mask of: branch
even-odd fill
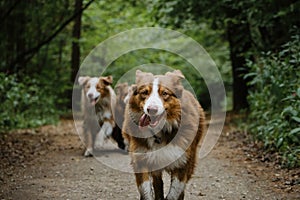
[[[80,14],[91,5],[94,1],[95,0],[90,0],[87,4],[78,11],[76,12],[67,20],[51,35],[43,41],[38,44],[34,47],[27,50],[21,54],[17,56],[17,57],[9,66],[12,68],[23,58],[31,54],[30,58],[31,57],[32,58],[34,54],[38,52],[40,48],[52,41],[62,30]]]
[[[21,1],[16,1],[7,11],[7,12],[2,15],[0,20],[0,24],[2,24],[4,22],[5,18],[7,18],[10,14],[16,7]]]

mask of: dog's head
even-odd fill
[[[93,105],[97,104],[100,98],[106,96],[109,91],[107,91],[109,90],[105,87],[112,84],[112,78],[111,76],[105,77],[99,77],[101,78],[85,76],[80,76],[78,79],[78,83],[83,87],[84,93],[90,104]]]
[[[110,95],[110,91],[108,87],[109,86],[113,83],[113,79],[112,76],[107,76],[105,77],[99,77],[99,81],[98,81],[96,89],[97,89],[97,90],[100,94],[101,98],[104,98]]]
[[[81,85],[84,91],[84,93],[88,101],[91,105],[95,105],[98,101],[100,97],[100,93],[97,91],[97,87],[99,80],[99,78],[95,77],[84,76],[80,76],[78,79],[79,86],[80,85]]]
[[[140,113],[139,123],[139,127],[142,128],[146,127],[150,128],[154,128],[161,124],[166,120],[171,123],[175,120],[178,121],[180,120],[181,107],[179,97],[180,99],[183,89],[183,85],[182,87],[181,80],[185,78],[180,71],[176,70],[172,72],[168,72],[164,75],[155,75],[137,70],[136,73],[136,85],[132,87],[133,92],[129,101],[130,108],[134,113]]]

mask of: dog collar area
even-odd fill
[[[161,144],[161,137],[159,137],[152,131],[154,130],[151,130],[152,136],[153,134],[154,141],[155,143],[160,144]]]

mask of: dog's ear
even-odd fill
[[[113,83],[113,79],[111,75],[110,76],[102,77],[99,78],[99,82],[104,85],[107,86],[112,84]]]
[[[145,83],[152,82],[154,77],[152,73],[147,72],[143,72],[140,70],[136,70],[136,84]]]
[[[165,75],[173,77],[177,79],[176,81],[179,81],[185,78],[185,77],[180,70],[175,70],[172,72],[167,72]]]
[[[137,71],[136,69],[136,76],[139,76],[145,72],[142,72],[142,71],[138,69]]]
[[[129,93],[133,95],[137,95],[137,86],[138,85],[134,84],[133,85],[132,84],[128,90],[128,94]]]
[[[80,84],[81,86],[86,84],[90,78],[89,76],[79,76],[78,79],[79,86]]]
[[[134,84],[128,87],[128,92],[125,98],[124,99],[124,103],[127,104],[128,103],[130,98],[131,98],[132,95],[137,95],[137,85]]]
[[[175,95],[179,98],[181,98],[183,89],[184,89],[181,83],[181,79],[182,81],[185,77],[184,76],[180,70],[175,70],[172,72],[168,72],[164,75],[168,76],[168,77],[171,81],[173,86],[174,86],[175,91]]]

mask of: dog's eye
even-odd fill
[[[143,97],[143,99],[147,98],[148,94],[149,96],[149,91],[146,89],[142,90],[139,92],[139,93],[142,99]]]
[[[143,95],[148,95],[149,91],[148,93],[148,90],[143,90],[139,93]]]
[[[167,91],[162,91],[161,95],[164,100],[168,100],[171,94]]]
[[[169,95],[170,94],[166,91],[163,91],[162,94],[163,97],[168,97]]]

